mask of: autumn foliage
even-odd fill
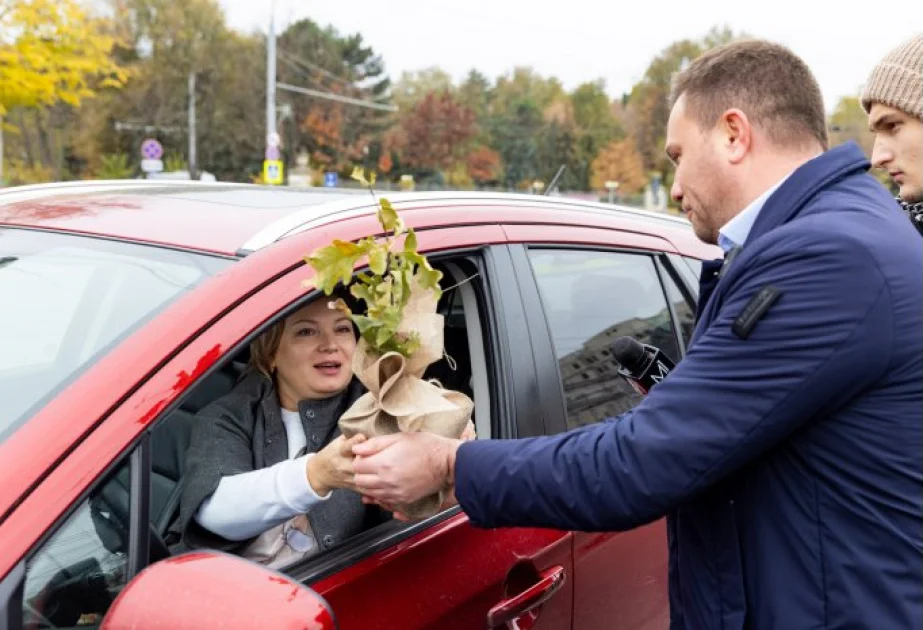
[[[614,141],[604,147],[593,161],[592,166],[591,185],[594,190],[603,190],[607,181],[618,182],[619,193],[634,194],[642,190],[647,181],[644,170],[642,158],[636,148],[634,140],[629,138],[624,140]]]
[[[407,165],[418,168],[437,170],[447,170],[451,168],[463,158],[470,143],[476,132],[475,116],[473,112],[460,104],[447,91],[440,94],[430,92],[418,103],[404,120],[402,125],[406,141],[403,158]]]
[[[76,107],[101,88],[122,86],[128,78],[127,72],[110,56],[116,41],[106,30],[106,22],[88,16],[77,0],[0,0],[0,116],[15,106],[29,107],[48,106],[61,102]]]
[[[484,146],[479,146],[468,155],[467,160],[467,171],[470,177],[475,181],[482,184],[488,182],[495,181],[500,178],[502,169],[501,157],[496,151]]]
[[[707,49],[736,37],[730,30],[713,29],[703,37],[672,42],[651,60],[641,78],[628,92],[615,96],[600,79],[566,89],[560,80],[521,66],[493,79],[473,69],[460,81],[436,66],[403,73],[393,81],[383,58],[356,33],[346,34],[304,18],[288,25],[278,36],[277,81],[351,99],[348,103],[277,90],[282,159],[291,165],[297,155],[307,154],[316,181],[323,171],[338,171],[344,184],[355,166],[378,174],[378,186],[497,187],[509,190],[532,190],[537,181],[547,184],[560,172],[557,187],[563,191],[593,191],[605,195],[605,182],[618,181],[620,195],[641,192],[654,172],[669,189],[673,170],[663,151],[671,81],[675,73]],[[0,129],[4,134],[5,183],[138,175],[140,167],[139,145],[144,137],[156,137],[167,153],[186,158],[188,145],[188,75],[195,74],[197,167],[225,181],[247,181],[261,173],[265,149],[265,38],[229,28],[217,0],[0,0]],[[861,108],[854,98],[842,100],[831,118],[831,141],[857,140],[866,148],[871,145]]]

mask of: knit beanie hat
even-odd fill
[[[890,52],[873,70],[863,91],[861,101],[864,109],[868,114],[873,103],[877,102],[898,109],[923,120],[923,34],[915,36]]]

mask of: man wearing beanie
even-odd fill
[[[923,34],[918,34],[891,51],[872,71],[862,95],[862,106],[869,115],[869,127],[876,135],[871,161],[875,167],[886,169],[894,182],[899,186],[899,201],[918,230],[923,236]]]

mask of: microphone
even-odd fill
[[[640,395],[647,395],[651,388],[665,378],[675,367],[675,363],[657,347],[640,343],[632,337],[623,336],[616,339],[612,346],[612,353],[620,365],[618,372]]]

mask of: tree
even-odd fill
[[[642,157],[645,170],[662,173],[664,184],[669,190],[672,180],[672,166],[663,151],[667,122],[670,111],[669,99],[673,75],[679,71],[705,51],[715,46],[730,42],[745,35],[736,35],[727,27],[714,27],[700,40],[685,39],[674,43],[665,48],[649,65],[642,80],[634,86],[627,100],[627,118],[630,124],[629,132],[635,140],[638,151]]]
[[[358,99],[386,104],[391,100],[391,82],[385,71],[383,59],[365,44],[360,34],[343,36],[331,27],[322,28],[311,20],[305,19],[291,25],[280,37],[278,47],[278,81]],[[296,124],[284,138],[289,146],[290,155],[304,148],[314,155],[319,163],[336,170],[350,170],[358,161],[368,168],[376,165],[381,156],[380,135],[395,122],[390,113],[297,94],[280,93],[279,99],[290,106]],[[318,133],[317,125],[323,122],[323,133]],[[329,128],[334,123],[337,129]]]
[[[65,156],[65,130],[75,108],[107,88],[118,88],[125,84],[128,74],[110,55],[115,43],[107,22],[88,15],[76,0],[0,0],[0,153],[3,145],[4,120],[16,109],[14,116],[26,164],[18,170],[37,174],[49,172],[53,164],[56,179],[61,179]],[[2,181],[2,155],[0,155],[0,181]]]
[[[574,106],[570,98],[565,95],[552,103],[543,111],[544,123],[539,136],[539,177],[547,181],[554,177],[560,167],[565,166],[565,170],[558,184],[560,189],[583,190],[586,186],[586,173],[588,166],[580,156],[579,146],[580,132],[575,121]]]
[[[510,75],[499,77],[493,90],[492,107],[492,113],[502,115],[518,108],[523,101],[527,100],[532,102],[541,112],[552,103],[564,97],[566,93],[558,79],[554,78],[545,78],[535,72],[530,68],[516,67]]]
[[[491,98],[491,86],[489,81],[486,76],[476,70],[472,69],[457,90],[457,97],[460,103],[472,111],[476,115],[478,122],[482,124],[488,112],[488,108]]]
[[[613,116],[611,102],[605,90],[605,84],[603,80],[592,82],[583,83],[574,90],[570,97],[573,108],[573,116],[576,123],[582,130],[592,133],[598,138],[610,139],[621,132],[618,122]]]
[[[101,89],[109,87],[121,87],[127,79],[127,72],[109,56],[116,41],[107,31],[107,22],[89,16],[75,0],[0,0],[0,116],[15,106],[32,108],[62,103],[75,107]]]
[[[664,172],[671,168],[663,153],[666,125],[670,113],[669,100],[672,77],[680,68],[700,55],[703,47],[698,43],[691,40],[682,40],[669,46],[651,62],[642,80],[634,86],[629,97],[629,107],[631,112],[632,132],[646,169]]]
[[[227,28],[220,8],[214,0],[188,0],[178,3],[171,0],[114,0],[115,27],[123,44],[112,54],[131,67],[133,74],[125,88],[99,98],[95,107],[82,109],[72,142],[85,171],[92,172],[100,167],[99,155],[125,152],[137,164],[141,140],[151,134],[163,144],[165,151],[185,156],[188,149],[188,78],[190,71],[196,74],[197,166],[225,180],[244,180],[261,171],[265,132],[262,122],[265,109],[265,42],[258,37],[241,35]]]
[[[502,167],[500,154],[486,146],[479,146],[468,155],[466,160],[467,172],[474,181],[482,185],[491,182],[495,181],[502,175]]]
[[[580,189],[590,189],[591,164],[603,147],[614,139],[623,137],[624,131],[612,114],[612,104],[605,90],[604,81],[599,81],[581,84],[571,95],[574,113],[574,120],[577,126],[576,145],[575,151],[577,168],[574,173],[577,177]]]
[[[603,190],[607,181],[618,181],[620,193],[634,194],[642,190],[647,181],[641,156],[638,152],[632,139],[628,139],[613,141],[603,148],[592,163],[591,187],[595,190]]]
[[[393,99],[400,112],[409,112],[430,93],[452,92],[455,88],[450,74],[434,66],[413,72],[404,71],[394,85],[393,92]]]
[[[297,85],[361,100],[387,104],[391,97],[391,81],[386,74],[383,59],[365,44],[360,34],[342,35],[332,27],[323,28],[311,20],[304,19],[289,26],[278,40],[278,82]],[[368,168],[376,165],[381,155],[380,142],[376,141],[393,122],[391,115],[386,112],[281,91],[278,100],[290,106],[295,123],[283,136],[290,156],[305,148],[322,166],[340,171],[349,170],[358,163]]]
[[[519,186],[538,177],[541,172],[541,135],[544,124],[542,111],[532,99],[524,98],[516,103],[508,110],[491,117],[490,128],[491,147],[499,153],[505,166],[505,183],[510,186]]]
[[[840,99],[828,121],[829,134],[831,147],[850,141],[856,142],[870,156],[874,143],[874,134],[868,129],[868,117],[861,105],[858,97],[848,96]]]
[[[417,169],[430,171],[449,170],[458,163],[465,154],[469,144],[476,132],[474,113],[457,102],[447,90],[440,93],[432,92],[426,95],[403,121],[402,126],[407,139],[402,158],[406,164]]]

